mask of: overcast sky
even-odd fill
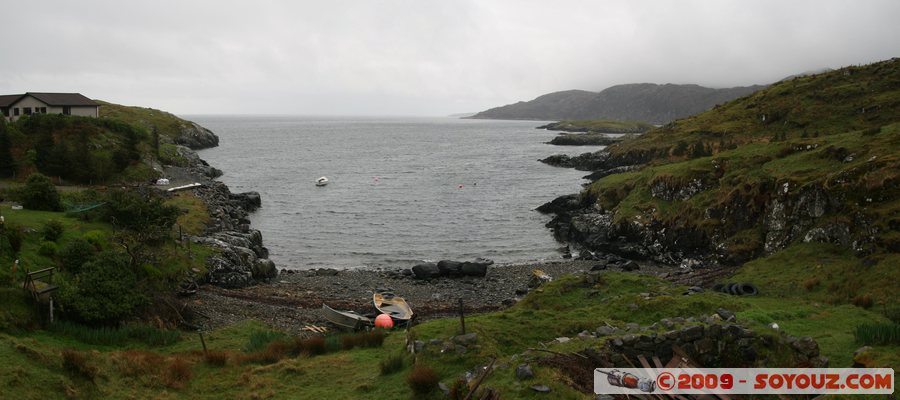
[[[799,72],[871,62],[900,56],[900,0],[650,1],[475,0],[343,1],[79,1],[9,2],[0,14],[0,95],[32,91],[79,92],[96,99],[163,109],[179,114],[436,115],[474,111],[536,97],[549,92],[570,89],[599,90],[622,82],[693,83],[715,87],[768,83]]]

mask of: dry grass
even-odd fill
[[[807,279],[802,283],[804,287],[807,291],[811,291],[817,288],[820,284],[820,279],[817,277],[811,277]]]
[[[208,351],[204,356],[204,361],[209,365],[221,367],[226,365],[229,357],[229,353],[224,351]]]
[[[192,365],[184,359],[176,356],[169,364],[165,372],[164,380],[167,386],[174,389],[183,389],[193,376]]]
[[[62,353],[63,360],[62,364],[63,368],[71,374],[92,381],[96,378],[98,371],[97,367],[90,364],[86,353],[70,349],[64,349]]]
[[[145,351],[133,350],[121,352],[116,359],[116,363],[122,375],[132,377],[153,376],[158,375],[164,362],[163,357],[155,353]]]
[[[861,308],[868,309],[873,306],[874,302],[869,294],[864,294],[862,295],[858,295],[854,297],[851,301],[852,304],[856,306]]]
[[[432,368],[419,364],[413,368],[407,378],[407,383],[414,393],[418,395],[424,395],[432,392],[437,387],[439,379],[436,373]]]

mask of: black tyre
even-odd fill
[[[749,296],[754,296],[758,294],[758,288],[754,284],[750,283],[741,283],[736,285],[738,291],[740,295]]]
[[[712,291],[717,292],[722,292],[722,290],[725,285],[721,283],[718,283],[714,285],[713,286],[711,289]]]
[[[732,295],[736,295],[736,296],[740,295],[739,288],[740,284],[738,283],[733,283],[731,284],[730,284],[728,289],[730,294]]]

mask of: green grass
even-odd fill
[[[573,132],[610,133],[637,133],[644,132],[653,128],[653,125],[641,122],[608,120],[565,120],[545,125],[546,129]]]
[[[247,321],[203,335],[209,350],[232,354],[225,366],[204,363],[198,334],[184,334],[178,343],[155,347],[138,341],[126,346],[90,345],[73,336],[44,331],[0,334],[0,387],[16,398],[66,398],[66,392],[78,392],[74,397],[154,397],[164,392],[168,398],[277,398],[300,393],[303,397],[328,399],[351,398],[409,399],[411,392],[405,380],[413,366],[406,361],[391,369],[392,373],[382,374],[380,366],[406,348],[404,331],[390,332],[381,347],[340,350],[317,356],[289,356],[271,364],[236,364],[235,358],[259,332],[267,332],[266,338],[282,335],[257,322]],[[591,287],[575,276],[561,278],[529,294],[525,300],[507,310],[467,317],[467,330],[478,333],[479,341],[465,354],[442,354],[433,346],[418,355],[419,361],[433,368],[441,381],[448,385],[467,371],[496,357],[499,368],[482,384],[499,390],[505,398],[544,398],[567,399],[592,398],[567,386],[559,371],[531,361],[537,377],[532,381],[521,382],[514,378],[514,366],[530,358],[525,350],[545,343],[552,351],[569,352],[599,345],[603,342],[574,340],[565,344],[550,344],[556,336],[573,337],[582,330],[593,330],[605,323],[620,326],[626,322],[649,324],[665,317],[711,315],[719,306],[735,311],[739,321],[761,332],[771,329],[765,325],[776,321],[787,334],[813,336],[834,367],[849,366],[853,352],[859,345],[854,338],[855,326],[872,321],[887,322],[882,315],[846,304],[835,305],[777,292],[763,292],[759,297],[743,298],[708,292],[692,296],[682,296],[683,288],[654,278],[623,273],[604,273],[599,284]],[[88,362],[99,369],[94,385],[63,371],[60,353],[67,347],[87,353]],[[459,333],[457,319],[431,320],[412,329],[417,340],[446,339]],[[899,347],[876,345],[872,365],[896,366]],[[182,384],[168,381],[167,371],[177,358],[190,365],[191,378]],[[133,376],[123,363],[139,364],[140,357],[157,359],[160,367]],[[549,385],[554,391],[549,395],[540,395],[527,388],[537,382]],[[645,291],[655,295],[648,301],[639,296]],[[439,392],[427,398],[442,398]],[[635,311],[628,304],[638,305]]]

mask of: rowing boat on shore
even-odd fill
[[[403,297],[395,296],[391,291],[376,291],[373,295],[373,302],[375,307],[382,313],[389,315],[396,323],[401,324],[407,323],[413,316],[413,312]]]
[[[341,328],[348,330],[360,330],[372,325],[372,320],[353,311],[341,311],[333,309],[323,303],[323,314],[327,320]]]

